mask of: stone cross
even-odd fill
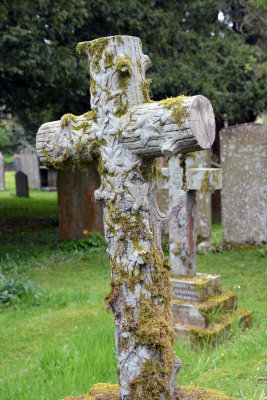
[[[169,232],[170,254],[170,263],[172,267],[172,277],[190,277],[196,275],[196,192],[210,192],[222,188],[222,171],[217,168],[194,168],[194,153],[184,161],[184,170],[181,165],[181,160],[179,155],[175,155],[169,159],[168,168],[162,168],[161,171],[164,178],[160,188],[167,188],[169,191],[168,214]]]
[[[78,44],[77,51],[89,58],[91,101],[91,111],[79,116],[67,114],[57,121],[41,125],[37,135],[37,148],[41,161],[47,165],[62,167],[69,164],[98,163],[102,186],[95,192],[96,199],[104,205],[105,234],[108,244],[108,252],[111,265],[111,292],[106,298],[106,304],[114,312],[119,384],[122,399],[167,399],[173,395],[176,374],[181,365],[179,360],[175,357],[173,348],[174,334],[170,304],[171,300],[170,265],[163,257],[160,240],[160,225],[165,217],[157,208],[156,193],[156,166],[154,158],[165,155],[169,157],[179,153],[209,148],[214,139],[214,116],[211,104],[204,96],[170,98],[157,102],[150,101],[148,88],[150,81],[145,79],[145,72],[150,65],[150,59],[143,54],[140,38],[128,36],[112,36]]]

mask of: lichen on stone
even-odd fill
[[[145,79],[145,80],[141,82],[141,88],[143,95],[145,104],[146,103],[150,103],[151,101],[149,92],[149,88],[152,81],[151,79]]]
[[[126,55],[118,57],[115,63],[115,67],[117,72],[118,72],[118,88],[124,91],[127,89],[129,82],[128,84],[129,79],[131,76],[131,66],[132,62],[130,57]]]
[[[163,108],[170,109],[172,110],[171,115],[171,117],[179,127],[181,127],[185,119],[189,117],[190,113],[188,112],[187,107],[183,104],[185,99],[185,95],[181,95],[179,96],[174,98],[174,97],[167,98],[163,100],[161,100],[158,104],[163,106]]]
[[[73,115],[75,114],[67,113],[69,114],[64,114],[61,118],[61,126],[62,128],[68,125],[70,121],[75,122],[77,120],[77,116]]]
[[[104,52],[109,42],[109,38],[101,38],[88,42],[79,43],[76,47],[77,52],[82,55],[90,55],[93,69],[97,72],[101,71],[100,70],[100,62],[102,58]]]

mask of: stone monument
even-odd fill
[[[233,245],[238,244],[254,244],[267,243],[267,137],[267,125],[252,123],[238,125],[225,128],[220,132],[221,163],[223,171],[223,175],[224,183],[221,195],[222,212],[223,241],[227,244]]]
[[[20,171],[19,171],[15,173],[16,191],[16,195],[19,197],[29,197],[28,179],[26,174],[24,172]]]
[[[58,194],[59,226],[59,240],[73,240],[86,237],[84,232],[96,231],[104,233],[103,216],[103,210],[101,204],[95,202],[94,191],[100,187],[100,179],[96,166],[90,165],[82,169],[74,168],[68,168],[58,171],[58,178],[57,182]]]
[[[180,360],[175,356],[173,347],[174,337],[170,304],[171,300],[170,266],[162,254],[160,239],[160,223],[166,217],[157,209],[156,194],[156,166],[153,158],[164,155],[171,156],[180,153],[208,148],[214,139],[214,117],[211,105],[204,96],[170,98],[159,102],[150,102],[148,89],[149,81],[145,79],[145,71],[150,65],[150,59],[142,53],[140,38],[127,36],[113,36],[80,43],[77,47],[78,52],[88,57],[91,83],[91,111],[79,116],[67,114],[60,120],[41,125],[37,135],[37,148],[41,161],[48,165],[63,167],[72,163],[76,165],[97,162],[102,185],[95,193],[95,198],[104,205],[104,223],[112,274],[111,279],[111,292],[106,298],[106,304],[114,313],[119,385],[121,399],[170,399],[174,395],[176,375],[181,366]]]
[[[30,189],[40,189],[41,187],[40,171],[39,166],[39,161],[38,156],[36,150],[29,146],[29,147],[24,148],[20,153],[21,165],[21,170],[27,175],[28,179],[29,190]]]
[[[0,190],[5,190],[5,182],[4,165],[4,158],[1,152],[0,153]]]

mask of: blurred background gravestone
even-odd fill
[[[267,242],[267,125],[249,123],[225,128],[220,132],[221,162],[223,174],[222,203],[222,218],[223,242],[231,244],[255,244]]]
[[[29,146],[29,147],[24,148],[20,153],[21,163],[21,170],[27,175],[28,179],[29,190],[30,189],[40,189],[41,187],[40,171],[39,166],[39,161],[36,150]]]
[[[58,181],[57,179],[58,195],[59,223],[60,232],[59,235],[59,240],[73,240],[85,237],[85,232],[96,231],[104,233],[102,205],[95,202],[94,191],[100,187],[100,178],[96,166],[86,166],[84,169],[70,168],[58,171]]]
[[[15,172],[21,171],[22,170],[21,159],[20,155],[16,154],[14,156],[14,162]]]
[[[0,190],[5,190],[5,184],[4,167],[4,158],[1,152],[0,153]]]
[[[57,177],[58,171],[52,168],[48,168],[45,166],[41,165],[40,167],[41,187],[44,190],[56,190],[57,188]]]
[[[24,172],[20,171],[19,171],[15,173],[16,191],[16,195],[19,197],[29,197],[28,179],[26,174]]]

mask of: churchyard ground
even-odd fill
[[[101,241],[84,240],[75,244],[55,245],[58,235],[56,193],[31,190],[29,199],[15,198],[14,172],[6,172],[6,190],[0,193],[0,215],[1,225],[0,248],[1,269],[0,294],[0,398],[6,400],[13,399],[26,400],[59,400],[68,395],[86,393],[93,384],[99,382],[117,383],[115,346],[113,336],[113,316],[105,312],[103,299],[109,290],[110,269],[105,247]],[[264,362],[267,357],[267,326],[266,309],[267,247],[246,249],[239,251],[217,251],[215,246],[209,253],[197,255],[198,272],[222,274],[223,289],[237,291],[240,307],[253,310],[253,328],[243,331],[234,326],[223,342],[211,348],[207,346],[193,350],[179,342],[174,346],[184,365],[178,375],[178,382],[183,385],[195,385],[217,389],[230,396],[245,400],[266,400],[267,368]],[[221,225],[213,225],[213,237],[218,245],[221,239]],[[9,295],[16,291],[22,298],[12,301]],[[85,231],[85,240],[88,235]]]

